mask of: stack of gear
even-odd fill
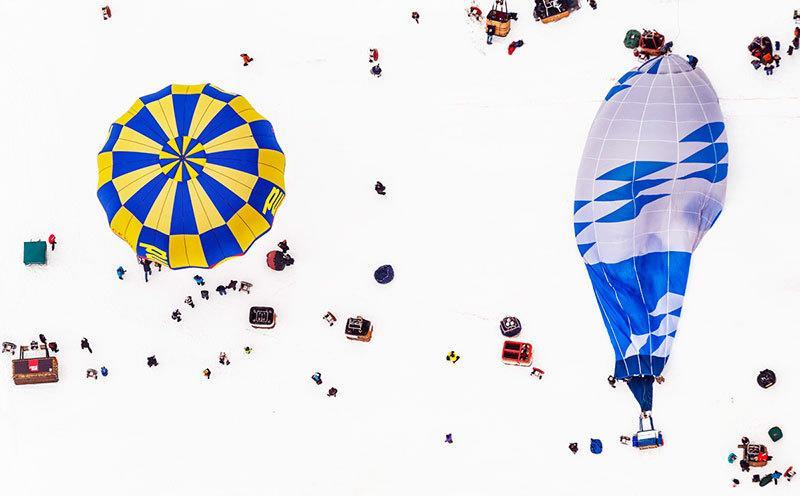
[[[347,320],[345,333],[347,338],[353,340],[357,340],[367,342],[371,340],[373,329],[371,322],[360,316],[354,318],[350,318]]]
[[[493,8],[486,16],[486,32],[495,36],[503,37],[507,36],[510,31],[511,24],[511,20],[517,20],[517,14],[512,12],[510,13],[504,0],[496,0]]]
[[[569,16],[574,11],[580,9],[580,0],[536,0],[533,14],[536,21],[540,21],[544,23],[549,23],[557,21]]]

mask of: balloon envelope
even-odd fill
[[[615,353],[614,377],[626,380],[645,411],[651,408],[652,378],[661,374],[670,354],[683,304],[692,252],[717,219],[723,206],[728,168],[728,148],[723,119],[717,96],[705,74],[677,55],[668,54],[654,59],[623,75],[605,97],[589,133],[578,174],[574,207],[574,227],[579,251],[585,262],[603,320]]]
[[[209,84],[202,85],[170,85],[158,92],[138,99],[128,111],[111,125],[107,142],[98,156],[98,197],[105,210],[112,231],[126,241],[138,256],[175,268],[192,267],[209,268],[228,258],[243,254],[256,239],[271,229],[275,214],[285,195],[284,176],[285,159],[269,121],[256,112],[244,97],[225,92]]]

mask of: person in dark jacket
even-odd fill
[[[574,454],[576,454],[578,451],[578,444],[573,442],[569,444],[569,450]]]
[[[609,375],[607,379],[607,380],[609,384],[612,388],[616,388],[616,379],[613,375]]]
[[[331,387],[328,391],[327,396],[330,397],[336,397],[336,396],[338,392],[337,388],[333,387]]]
[[[209,300],[209,292],[206,290],[201,290],[201,298],[207,300]]]
[[[381,77],[382,71],[380,64],[376,64],[378,65],[373,66],[370,71],[375,77]]]
[[[205,283],[204,278],[198,275],[195,275],[193,278],[197,285],[202,286],[204,286]]]
[[[419,14],[417,11],[413,11],[411,16],[414,21],[418,24],[419,24],[420,15]]]
[[[102,376],[106,377],[107,375],[108,377],[108,369],[104,366],[102,366],[100,370]]]
[[[597,4],[596,0],[589,0],[589,4],[592,9],[595,10],[597,9]]]
[[[39,334],[39,339],[41,343],[47,344],[47,340],[44,334],[42,333]]]
[[[187,296],[187,298],[183,301],[187,304],[192,308],[196,307],[191,296]]]
[[[176,309],[177,310],[173,311],[171,317],[172,319],[178,321],[176,322],[181,322],[181,314],[180,310]]]
[[[221,295],[226,295],[227,291],[226,292],[226,287],[223,285],[219,285],[218,287],[217,285],[216,291]]]
[[[382,195],[386,195],[386,187],[379,181],[377,181],[374,188],[377,194]]]
[[[237,287],[238,283],[238,281],[233,280],[232,279],[226,287],[226,289],[234,290],[235,291]]]
[[[151,261],[146,259],[144,259],[140,261],[140,262],[143,267],[143,269],[145,277],[145,281],[148,282],[149,280],[148,276],[152,274]]]
[[[278,248],[284,253],[287,253],[289,250],[290,249],[288,245],[287,240],[283,240],[277,244]]]
[[[692,68],[696,68],[696,67],[698,63],[698,58],[692,55],[687,55],[687,59],[689,63]]]
[[[154,354],[153,356],[147,357],[147,363],[148,367],[158,366],[158,362]]]
[[[116,271],[116,273],[119,279],[123,281],[123,277],[126,272],[126,271],[123,267],[119,266]]]
[[[743,458],[739,463],[742,472],[748,472],[750,471],[750,467],[749,463],[746,458]]]
[[[496,29],[495,31],[495,26],[492,25],[487,27],[486,31],[487,35],[487,44],[491,45],[492,44],[493,36],[495,35]]]
[[[52,341],[47,344],[47,345],[49,349],[55,353],[58,353],[59,351],[57,343]]]
[[[81,341],[81,349],[87,349],[90,353],[94,353],[93,352],[89,343],[88,339],[84,337]]]

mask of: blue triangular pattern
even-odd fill
[[[682,307],[679,307],[668,314],[678,317],[680,317],[682,311]]]
[[[587,227],[593,223],[591,222],[575,222],[574,224],[575,236],[576,236],[583,230]]]
[[[650,74],[658,74],[658,70],[662,61],[663,61],[663,57],[655,60],[651,67],[648,69],[647,73]]]
[[[654,316],[649,316],[649,323],[650,329],[654,330],[658,328],[665,317],[666,319],[666,314],[662,314]]]
[[[631,220],[637,216],[646,205],[660,198],[667,196],[667,194],[661,194],[657,195],[643,195],[639,197],[634,201],[630,201],[620,208],[613,212],[597,220],[597,222],[610,223]]]
[[[605,98],[606,101],[610,100],[614,95],[621,91],[631,87],[631,85],[622,84],[612,87],[611,89],[608,93]]]
[[[574,203],[574,208],[573,213],[577,213],[582,207],[592,202],[589,200],[575,200]]]
[[[675,164],[675,162],[639,161],[635,161],[623,165],[609,171],[597,178],[599,180],[633,181],[635,179],[639,179],[646,176],[664,169]]]
[[[713,226],[716,222],[721,214],[722,211],[720,210],[714,218],[711,223],[709,227],[713,227]]]
[[[592,243],[580,244],[579,243],[578,248],[581,255],[582,256],[593,246],[597,243],[593,242],[590,242]]]
[[[634,71],[630,71],[625,74],[618,80],[618,84],[623,84],[627,81],[633,77],[638,75],[642,73],[634,69]]]
[[[595,201],[610,201],[631,200],[638,196],[640,192],[641,192],[669,181],[668,177],[661,179],[655,179],[635,181],[619,187],[613,190],[609,191],[598,197]]]
[[[728,164],[717,164],[706,169],[689,174],[678,179],[700,178],[704,179],[711,183],[716,183],[724,180],[727,176],[728,168]]]
[[[725,127],[723,122],[711,122],[700,127],[679,141],[684,142],[702,142],[711,143],[716,141],[722,133]]]
[[[713,143],[690,156],[682,161],[682,163],[704,163],[715,164],[720,162],[728,153],[728,143]]]

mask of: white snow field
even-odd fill
[[[770,471],[800,464],[798,189],[800,182],[800,57],[786,57],[772,78],[750,67],[747,43],[764,33],[789,45],[795,1],[599,0],[599,10],[584,9],[550,26],[534,22],[530,0],[508,0],[519,16],[509,37],[487,47],[481,27],[466,20],[467,0],[244,1],[112,0],[113,19],[102,21],[99,1],[0,0],[0,227],[0,340],[26,344],[41,332],[59,344],[60,382],[47,385],[13,386],[9,353],[0,356],[8,374],[0,383],[0,494],[119,495],[623,495],[726,494],[733,476],[741,479],[740,493],[761,490],[751,479],[725,460],[743,434],[770,447]],[[655,27],[675,42],[675,53],[696,55],[721,98],[731,152],[726,209],[696,252],[677,341],[654,400],[654,417],[667,442],[662,449],[640,452],[616,440],[635,431],[639,407],[624,385],[612,390],[605,382],[615,359],[573,236],[572,207],[576,174],[586,135],[602,99],[616,79],[638,63],[621,42],[627,29]],[[173,83],[206,83],[244,95],[273,125],[287,158],[287,196],[272,232],[258,240],[246,255],[207,270],[158,271],[146,285],[131,249],[111,232],[96,196],[97,157],[109,127],[136,99]],[[529,376],[530,369],[501,364],[499,319],[516,314],[525,326],[519,339],[534,343],[534,364],[547,372],[541,382]],[[60,242],[44,268],[22,265],[23,240],[44,239],[53,231]],[[356,314],[372,319],[376,329],[370,344],[346,340],[343,321]],[[250,329],[246,311],[258,303],[276,307],[279,325],[269,332]],[[285,237],[297,263],[281,273],[267,269],[263,255]],[[253,281],[254,291],[217,296],[212,288],[231,279]],[[395,267],[395,282],[379,287],[371,273],[385,262]],[[777,386],[759,389],[755,375],[766,366],[777,372]],[[379,48],[383,77],[370,76],[369,47]],[[203,302],[191,276],[203,274],[213,295]],[[783,481],[766,491],[797,495],[799,481]],[[602,455],[588,453],[590,436],[605,441]],[[766,431],[780,424],[786,437],[772,444]],[[86,380],[85,370],[105,366],[110,375]],[[512,57],[505,53],[508,41],[526,41]],[[329,309],[340,319],[334,328],[321,319]],[[376,179],[388,186],[385,198],[372,191]],[[220,350],[229,353],[231,366],[216,363]],[[93,355],[79,348],[82,336],[91,340]],[[462,357],[455,366],[444,359],[451,349]],[[145,357],[156,354],[160,366],[148,369]],[[169,318],[176,307],[184,313],[180,325]],[[191,293],[198,306],[192,310],[181,302]],[[123,282],[114,273],[120,264],[129,270]],[[574,440],[581,446],[576,456],[566,448]],[[325,396],[330,386],[339,388],[338,398]],[[242,51],[256,60],[243,68]],[[320,370],[321,387],[309,377]]]

